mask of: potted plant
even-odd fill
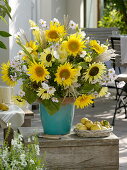
[[[20,45],[22,49],[15,58],[5,64],[4,62],[2,65],[2,80],[8,84],[8,85],[15,86],[18,80],[22,79],[21,89],[18,95],[14,97],[15,102],[21,103],[25,103],[26,101],[31,104],[37,100],[40,104],[40,111],[44,133],[49,134],[65,134],[69,133],[71,128],[74,111],[74,106],[81,109],[93,103],[95,98],[103,96],[108,93],[108,88],[102,86],[115,79],[115,73],[113,69],[108,69],[105,64],[105,61],[109,61],[111,57],[115,56],[114,51],[115,50],[109,49],[108,44],[102,44],[95,40],[90,40],[74,21],[69,21],[66,17],[62,25],[59,21],[55,18],[49,22],[48,26],[45,20],[40,19],[40,25],[38,25],[32,20],[29,21],[34,39],[29,41],[24,31],[22,30],[16,34],[16,42]]]

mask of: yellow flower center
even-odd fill
[[[98,74],[99,70],[99,68],[95,66],[96,67],[91,68],[90,72],[89,70],[89,75],[92,76],[96,76]]]
[[[60,77],[63,78],[68,79],[70,77],[70,73],[69,70],[65,69],[63,69],[60,73]]]
[[[46,57],[46,61],[49,62],[51,61],[52,57],[51,53],[50,55],[49,53]]]
[[[69,50],[72,51],[78,51],[79,47],[79,45],[77,41],[73,40],[71,40],[68,45]]]
[[[59,37],[58,33],[54,30],[51,30],[48,34],[49,38],[54,39],[60,38]]]
[[[44,75],[44,71],[42,67],[40,66],[38,66],[35,70],[37,76],[40,77]]]

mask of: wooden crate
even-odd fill
[[[112,133],[109,137],[99,138],[81,138],[72,133],[69,135],[65,135],[64,137],[63,135],[61,139],[51,139],[39,138],[40,148],[42,154],[46,151],[47,166],[49,170],[118,170],[119,168],[119,139]],[[35,128],[22,128],[21,126],[20,131],[24,137],[27,136],[27,137],[34,133],[35,131],[37,132],[41,132],[42,130],[43,129]]]

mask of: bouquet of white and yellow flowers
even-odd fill
[[[45,21],[41,19],[38,25],[32,20],[29,21],[32,32],[33,40],[29,40],[26,35],[24,31],[22,30],[16,34],[16,42],[21,46],[22,50],[18,52],[18,55],[16,56],[7,63],[2,64],[2,80],[6,82],[7,84],[12,86],[16,85],[17,81],[21,79],[22,82],[19,93],[15,96],[15,100],[20,103],[24,103],[26,101],[31,104],[37,100],[41,102],[48,109],[50,114],[52,114],[59,109],[60,105],[65,101],[67,97],[71,97],[74,101],[74,104],[79,108],[83,108],[94,102],[93,99],[106,95],[108,91],[106,84],[111,81],[115,79],[115,73],[113,69],[108,69],[106,66],[105,61],[109,61],[111,57],[115,56],[113,49],[109,49],[109,44],[102,44],[98,41],[94,40],[90,40],[89,37],[86,38],[85,32],[81,30],[75,22],[71,20],[70,21],[64,20],[63,25],[55,18],[51,20],[49,26]]]

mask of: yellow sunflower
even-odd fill
[[[10,62],[9,61],[6,65],[4,62],[1,66],[1,68],[2,72],[1,70],[2,75],[1,78],[3,82],[7,82],[5,83],[10,86],[16,86],[14,85],[18,82],[12,80],[10,76]]]
[[[64,26],[63,26],[58,23],[50,22],[50,26],[49,30],[46,30],[46,39],[50,42],[56,42],[60,41],[60,38],[64,37],[66,33],[65,30]]]
[[[68,40],[63,42],[63,46],[67,51],[69,54],[70,55],[76,56],[77,55],[81,53],[86,46],[84,45],[85,41],[83,41],[82,37],[80,35],[74,34],[72,36],[71,34],[68,38]]]
[[[90,44],[91,48],[97,52],[98,54],[102,54],[106,49],[106,47],[104,47],[100,46],[99,42],[98,44],[96,40],[91,40],[89,44]]]
[[[50,48],[46,48],[48,49],[43,49],[45,50],[41,53],[41,57],[40,58],[42,62],[43,62],[45,66],[50,67],[48,66],[52,66],[52,62],[54,61],[54,56],[53,56]]]
[[[92,81],[95,80],[103,78],[101,76],[105,73],[106,69],[106,66],[102,63],[92,63],[94,64],[90,64],[88,69],[87,69],[84,78],[85,76],[85,80],[89,80],[90,83]]]
[[[57,73],[54,75],[56,76],[55,81],[59,84],[64,86],[68,86],[72,85],[75,81],[77,77],[77,75],[79,72],[79,70],[77,69],[73,69],[71,64],[67,63],[63,64],[65,65],[60,65],[57,70]]]
[[[27,104],[25,100],[26,99],[24,99],[20,96],[13,96],[12,99],[14,103],[15,104],[21,107],[25,106]]]
[[[47,99],[48,99],[53,95],[46,92],[48,91],[42,88],[39,88],[38,92],[37,90],[38,94],[37,94],[42,100]]]
[[[87,95],[83,94],[83,95],[78,97],[75,102],[74,105],[78,106],[77,107],[77,108],[81,108],[81,109],[89,105],[90,104],[94,103],[93,99],[94,99],[93,95]]]
[[[38,83],[40,81],[44,81],[45,80],[47,75],[49,75],[49,73],[45,67],[42,63],[37,63],[35,62],[31,64],[28,69],[28,74],[30,74],[30,78],[32,81],[36,81]]]

